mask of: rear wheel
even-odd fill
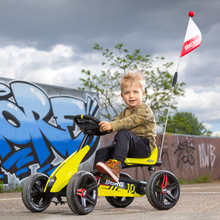
[[[22,199],[24,204],[30,211],[35,212],[41,212],[48,208],[51,202],[51,201],[52,200],[47,198],[45,192],[44,194],[44,189],[47,182],[48,178],[45,174],[39,173],[35,173],[27,178],[23,186],[22,191]]]
[[[105,197],[108,203],[117,208],[122,208],[126,207],[132,203],[134,199],[134,197]],[[131,179],[132,179],[128,174],[124,173],[120,173],[120,177]],[[120,182],[120,179],[119,180]]]
[[[97,200],[98,191],[97,182],[95,178],[91,173],[83,171],[81,171],[74,174],[69,181],[68,185],[67,186],[67,201],[70,208],[73,212],[80,215],[84,215],[90,213],[94,208],[96,204]]]
[[[167,210],[175,206],[179,198],[180,194],[180,188],[178,180],[174,174],[168,171],[160,170],[151,175],[147,183],[147,192],[146,192],[148,200],[152,206],[159,210]]]

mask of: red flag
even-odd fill
[[[200,46],[202,41],[202,37],[201,33],[199,29],[190,17],[184,41],[180,57],[182,57],[190,52]]]

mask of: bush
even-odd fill
[[[186,181],[185,179],[180,179],[179,182],[179,184],[183,185],[188,183]]]
[[[205,176],[198,177],[198,178],[194,180],[190,180],[186,181],[185,179],[180,179],[179,182],[181,184],[190,184],[205,183],[210,183],[211,182],[210,177],[210,175],[203,175]]]
[[[210,175],[205,175],[201,177],[199,177],[196,179],[196,183],[210,183],[211,182],[210,177]]]
[[[8,192],[12,193],[15,192],[22,192],[22,186],[17,186],[16,188],[12,188],[7,191]]]
[[[4,186],[2,181],[0,181],[0,192],[1,194],[4,188]]]

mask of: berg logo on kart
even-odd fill
[[[120,182],[116,183],[109,180],[106,180],[105,184],[108,185],[115,186],[123,188],[124,187],[124,183],[122,182]]]
[[[162,193],[165,194],[167,193],[167,188],[164,187],[162,190]]]
[[[152,163],[155,161],[151,159],[148,159],[147,162]]]

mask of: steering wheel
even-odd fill
[[[101,121],[93,116],[89,115],[75,115],[74,117],[74,121],[77,125],[79,127],[82,129],[84,134],[93,135],[99,136],[104,135],[108,132],[106,131],[100,131],[99,124],[100,122]]]

